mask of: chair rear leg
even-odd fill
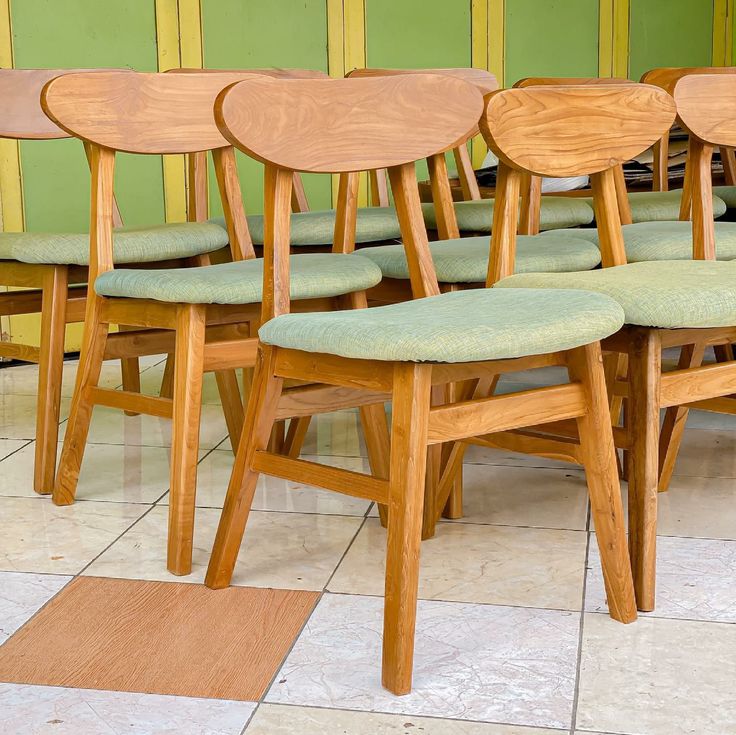
[[[615,619],[625,623],[634,621],[637,616],[632,574],[627,546],[625,523],[619,477],[600,347],[597,343],[580,348],[569,353],[570,379],[579,381],[584,386],[587,411],[578,421],[581,451],[589,492],[591,511],[595,526],[610,614]]]
[[[34,491],[40,494],[50,494],[53,490],[59,428],[62,377],[63,371],[66,305],[68,293],[68,273],[65,267],[55,267],[44,277],[42,293],[41,332],[37,403],[35,459],[34,468]]]
[[[242,432],[207,572],[205,584],[212,589],[227,587],[230,582],[250,510],[259,474],[251,469],[253,457],[256,451],[265,449],[268,445],[284,380],[275,376],[273,371],[276,349],[262,344],[259,351],[247,408],[244,427]]]
[[[644,611],[654,610],[655,599],[656,547],[658,488],[658,462],[661,356],[661,345],[658,334],[652,330],[639,330],[636,335],[629,357],[630,362],[629,379],[630,390],[629,409],[629,429],[632,448],[629,454],[629,545],[638,609]]]
[[[371,472],[376,477],[388,480],[390,471],[390,438],[385,408],[383,404],[373,404],[360,407],[361,422],[363,430]],[[388,522],[388,510],[386,505],[379,503],[377,504],[381,525],[385,528]]]
[[[223,410],[228,430],[231,447],[234,453],[237,451],[240,435],[242,431],[244,419],[243,403],[236,370],[228,370],[216,371],[216,380]]]
[[[137,393],[141,393],[140,368],[140,363],[137,357],[121,358],[122,389],[126,391]],[[137,329],[137,327],[131,327],[123,325],[118,325],[119,331],[131,331]],[[124,411],[125,415],[132,416],[139,415],[134,411]]]
[[[196,490],[196,477],[199,445],[206,309],[201,305],[180,305],[177,310],[173,412],[171,454],[167,568],[175,575],[189,575],[191,568]]]
[[[175,368],[174,363],[174,355],[172,353],[167,355],[159,393],[160,397],[171,399],[173,398],[173,390],[174,372]]]
[[[419,557],[421,541],[427,456],[427,439],[431,393],[431,366],[418,364],[397,364],[394,371],[393,404],[389,490],[389,503],[384,614],[382,683],[385,688],[398,695],[410,693],[411,688],[418,589]]]
[[[79,365],[77,372],[74,394],[71,402],[69,418],[67,422],[62,452],[57,472],[53,493],[53,502],[57,505],[68,505],[74,501],[82,461],[90,425],[93,406],[91,391],[98,383],[103,360],[109,325],[100,321],[98,303],[88,304]],[[87,298],[95,299],[94,295]]]
[[[304,416],[290,420],[284,443],[284,453],[291,458],[297,458],[300,456],[302,447],[311,422],[311,416]]]

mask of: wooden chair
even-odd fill
[[[0,235],[0,283],[20,289],[0,294],[0,315],[41,313],[40,347],[12,342],[0,342],[0,356],[39,363],[39,374],[33,487],[37,493],[50,493],[53,487],[56,462],[65,331],[66,324],[83,321],[87,290],[89,254],[89,236],[85,233],[60,233],[6,232]],[[4,103],[0,118],[0,137],[19,140],[51,140],[71,137],[45,115],[40,105],[41,90],[48,81],[66,73],[81,70],[46,69],[30,70],[4,69],[0,72],[0,90]],[[117,237],[123,239],[118,257],[126,263],[136,263],[139,241],[153,238],[140,260],[149,261],[165,260],[174,265],[171,252],[163,253],[156,245],[169,233],[178,237],[180,261],[223,247],[227,243],[224,233],[209,226],[185,234],[179,225],[152,229],[138,228],[119,231]],[[112,336],[106,359],[122,357],[122,381],[126,391],[140,390],[138,359],[142,336],[138,334]],[[113,223],[118,228],[122,224],[117,207],[113,199]]]
[[[489,124],[485,131],[492,149],[502,156],[506,189],[512,193],[523,171],[544,175],[591,172],[604,269],[576,274],[513,274],[513,246],[506,249],[507,257],[494,263],[492,276],[497,288],[582,288],[614,297],[624,309],[627,324],[619,333],[603,341],[603,349],[628,356],[628,381],[616,380],[612,391],[627,398],[624,427],[613,429],[617,445],[629,450],[629,541],[639,610],[653,610],[655,601],[656,535],[660,409],[696,402],[707,407],[721,404],[722,397],[733,393],[736,382],[736,362],[661,372],[662,348],[730,343],[736,332],[736,285],[732,263],[713,261],[713,237],[698,235],[706,218],[700,213],[709,211],[709,191],[700,178],[695,199],[703,205],[694,209],[693,260],[627,263],[617,203],[612,165],[627,159],[665,133],[675,116],[674,100],[662,90],[648,85],[621,87],[585,87],[529,88],[498,93],[489,102]],[[729,101],[709,83],[701,89],[711,108],[723,105],[722,116],[730,113]],[[525,448],[542,453],[560,445],[537,438]],[[508,219],[494,222],[494,230],[513,232]],[[575,435],[568,424],[555,427],[567,439]],[[722,76],[722,83],[736,91],[733,78]]]
[[[353,80],[310,81],[248,80],[229,88],[217,99],[216,116],[229,141],[267,165],[269,239],[266,245],[263,321],[253,392],[206,579],[211,588],[229,585],[259,473],[303,480],[320,487],[389,504],[383,650],[383,686],[399,695],[411,690],[420,539],[423,514],[442,508],[424,498],[427,450],[430,446],[540,421],[575,418],[580,424],[589,485],[612,617],[628,623],[636,618],[598,339],[618,327],[622,315],[608,298],[578,292],[566,294],[556,307],[548,302],[549,293],[480,289],[440,295],[422,217],[414,164],[425,157],[440,156],[465,141],[483,108],[479,90],[460,80],[424,74]],[[416,300],[367,310],[308,315],[289,314],[289,193],[293,171],[339,173],[365,169],[387,168],[411,268]],[[393,404],[389,476],[365,475],[290,458],[266,450],[270,430],[284,403],[283,380],[292,378],[362,388],[391,396]],[[552,364],[568,365],[571,383],[488,399],[482,388],[462,402],[430,408],[432,386],[472,379],[480,386],[499,373]],[[338,202],[338,212],[350,208],[344,192]],[[556,329],[565,342],[546,341]],[[427,108],[438,111],[428,120],[424,114]],[[512,207],[505,199],[497,213]],[[293,126],[295,117],[306,124]]]
[[[95,286],[87,301],[84,338],[74,396],[53,495],[54,502],[61,505],[73,502],[94,404],[168,418],[173,420],[172,437],[168,555],[168,569],[178,575],[190,573],[191,563],[203,371],[213,371],[228,390],[221,393],[231,438],[236,441],[242,431],[242,410],[234,368],[253,366],[257,340],[250,337],[250,324],[259,322],[263,260],[256,259],[248,231],[236,168],[234,151],[217,129],[213,115],[214,98],[226,85],[243,78],[243,74],[168,74],[101,73],[68,75],[54,80],[43,89],[43,109],[62,128],[85,141],[90,148],[92,173],[90,282]],[[195,268],[145,271],[115,268],[112,259],[112,183],[117,150],[140,154],[186,154],[204,150],[212,150],[220,193],[226,215],[232,262]],[[97,383],[111,321],[158,329],[163,350],[175,354],[173,399],[102,389]],[[369,260],[341,255],[338,248],[334,254],[294,256],[292,266],[296,275],[291,287],[298,308],[327,309],[339,305],[363,306],[363,290],[380,280],[380,272]],[[373,399],[362,411],[373,423],[366,429],[368,446],[382,446],[381,419],[384,407]],[[295,416],[318,412],[322,393],[306,388],[293,394]],[[327,405],[359,405],[343,394]]]

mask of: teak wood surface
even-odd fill
[[[307,476],[312,484],[388,504],[387,557],[383,649],[383,686],[398,695],[411,690],[419,554],[423,520],[442,511],[443,500],[426,492],[428,474],[440,473],[438,488],[448,487],[468,436],[525,427],[531,415],[543,421],[572,420],[578,423],[582,443],[579,454],[586,470],[612,617],[629,623],[636,615],[600,346],[596,343],[553,355],[461,364],[389,362],[304,352],[262,344],[259,348],[251,398],[205,583],[216,589],[229,584],[260,472],[281,477]],[[293,170],[351,172],[357,165],[387,168],[409,263],[414,297],[440,293],[422,215],[414,166],[416,159],[436,156],[457,145],[458,130],[468,130],[483,110],[480,92],[463,81],[440,76],[404,75],[387,78],[321,82],[318,95],[313,82],[291,82],[288,96],[274,80],[247,80],[228,89],[218,98],[216,116],[222,132],[238,147],[265,161],[267,168],[264,292],[273,295],[263,306],[262,320],[276,319],[288,311],[289,198],[287,194]],[[268,449],[271,430],[287,399],[284,380],[315,380],[344,389],[363,389],[392,400],[391,448],[387,474],[364,475],[296,460]],[[544,364],[567,365],[570,384],[499,397],[487,395],[498,374]],[[463,383],[452,403],[435,403],[432,393],[450,383]],[[307,111],[316,118],[311,124],[299,127],[299,144],[283,132]],[[259,105],[258,118],[274,121],[269,134],[260,124],[246,125]],[[427,122],[422,115],[429,100],[440,113]],[[347,191],[338,199],[338,212],[350,205]],[[406,129],[413,129],[412,143],[406,144]]]

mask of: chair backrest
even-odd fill
[[[638,84],[629,85],[541,86],[499,91],[488,96],[480,127],[488,144],[500,160],[492,232],[492,256],[489,268],[489,284],[513,273],[514,266],[519,187],[523,175],[562,176],[591,175],[597,224],[604,266],[626,263],[615,183],[614,168],[645,150],[670,127],[675,116],[675,103],[671,96],[659,88]]]
[[[216,96],[227,85],[244,78],[243,74],[168,74],[121,72],[69,73],[51,80],[43,89],[41,103],[45,112],[59,127],[89,144],[92,154],[91,269],[95,274],[112,268],[112,224],[109,216],[115,155],[119,151],[148,155],[189,153],[213,150],[223,206],[227,213],[230,247],[234,258],[255,257],[247,228],[233,150],[216,125],[213,110]]]
[[[359,68],[348,72],[346,76],[350,78],[361,78],[379,76],[387,76],[409,74],[433,74],[458,78],[476,86],[483,95],[498,89],[499,85],[496,77],[491,71],[469,67],[456,67],[454,68],[397,69],[379,68]]]
[[[679,120],[690,136],[688,167],[692,192],[692,214],[694,257],[701,259],[715,259],[715,238],[713,214],[711,162],[715,146],[726,147],[736,147],[736,74],[708,74],[683,75],[677,80],[673,92],[677,107]]]
[[[605,77],[525,77],[514,83],[513,88],[525,88],[531,86],[549,86],[592,85],[619,85],[633,82],[627,78]]]
[[[216,74],[229,73],[258,74],[278,78],[292,78],[297,79],[302,78],[306,79],[313,78],[329,78],[328,73],[318,70],[314,70],[294,68],[267,68],[245,69],[215,69],[188,67],[168,69],[166,73],[177,74]]]
[[[445,76],[425,75],[399,75],[360,79],[312,80],[283,80],[255,77],[231,86],[218,97],[214,114],[225,137],[239,148],[266,165],[264,254],[265,258],[263,316],[265,320],[289,310],[289,206],[292,171],[348,174],[387,167],[409,265],[415,297],[439,293],[420,204],[414,164],[418,159],[444,157],[445,152],[464,142],[472,133],[482,109],[482,94],[467,82]],[[350,230],[353,243],[357,210],[355,191],[340,187],[335,227]]]
[[[672,94],[678,82],[682,77],[694,74],[723,74],[727,75],[736,73],[736,66],[724,66],[722,67],[662,67],[649,70],[643,74],[640,80],[642,83],[651,84],[659,87]]]

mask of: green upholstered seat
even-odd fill
[[[332,244],[335,220],[335,210],[317,210],[291,214],[291,230],[290,237],[292,246],[323,246]],[[356,243],[377,242],[400,238],[401,234],[397,216],[394,207],[367,207],[358,209],[356,228]],[[249,215],[247,219],[251,237],[254,244],[263,245],[263,215]],[[224,218],[215,218],[211,221],[224,227]]]
[[[627,258],[630,263],[650,261],[677,260],[692,260],[692,224],[688,221],[655,221],[626,225],[622,227]],[[736,222],[715,222],[716,254],[719,260],[736,260]],[[596,229],[565,230],[564,235],[569,238],[580,238],[598,244],[598,234]],[[539,236],[546,238],[550,234],[544,233]],[[553,233],[558,237],[563,233]]]
[[[540,214],[540,230],[546,230],[567,228],[590,224],[593,220],[594,216],[591,206],[581,198],[567,197],[543,196]],[[491,231],[494,205],[494,199],[469,200],[454,203],[458,226],[461,232],[471,232],[486,233]],[[436,229],[436,220],[433,203],[426,203],[422,205],[426,225],[430,229]]]
[[[600,252],[593,242],[561,236],[552,231],[543,236],[521,236],[517,237],[516,272],[559,272],[585,270],[600,265]],[[488,235],[433,242],[429,244],[439,281],[445,283],[472,283],[485,282],[488,268],[490,239]],[[361,257],[369,258],[380,267],[385,278],[409,279],[408,265],[403,245],[388,245],[376,247],[362,248],[359,252]]]
[[[122,264],[150,262],[189,257],[215,251],[228,245],[228,234],[222,227],[212,223],[173,223],[149,227],[123,227],[115,230],[113,249],[114,262]],[[0,233],[0,260],[14,260],[26,263],[67,265],[89,265],[89,234],[77,233],[63,233],[59,234],[24,232],[22,233]]]
[[[379,307],[349,311],[290,314],[277,317],[261,327],[259,335],[264,343],[305,351],[338,355],[345,357],[407,362],[466,362],[517,357],[568,349],[598,340],[616,332],[623,325],[623,312],[616,302],[605,296],[584,291],[506,290],[484,288],[456,292]]]
[[[678,220],[682,190],[675,190],[663,192],[648,191],[644,192],[632,192],[628,194],[631,209],[632,223]],[[726,204],[719,196],[713,195],[714,218],[721,217],[726,211]],[[592,198],[585,198],[589,202],[592,208]]]
[[[138,298],[177,303],[214,304],[240,304],[259,303],[262,298],[263,258],[200,267],[153,270],[129,269],[115,269],[99,275],[95,283],[95,291],[102,296]],[[294,300],[336,296],[366,289],[376,285],[381,279],[380,269],[370,261],[357,256],[327,253],[291,255],[291,296]]]
[[[736,262],[672,260],[674,261],[643,262],[578,273],[556,274],[524,274],[514,275],[499,282],[495,288],[566,289],[585,289],[610,296],[623,307],[627,324],[666,328],[698,328],[736,325]]]
[[[736,186],[730,186],[727,185],[723,186],[717,186],[713,187],[713,194],[723,201],[728,209],[732,209],[736,208]]]

